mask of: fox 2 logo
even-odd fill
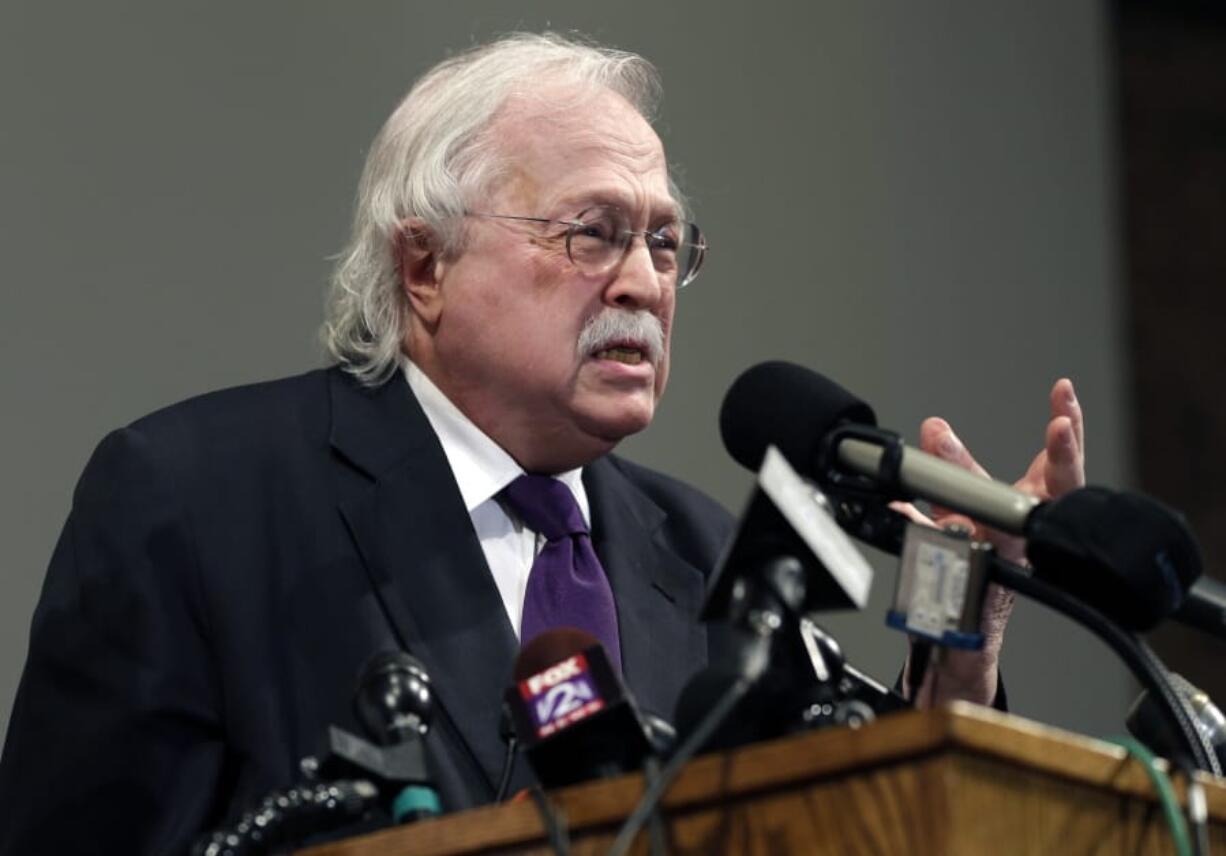
[[[543,724],[555,722],[578,710],[595,698],[595,693],[588,682],[580,679],[571,681],[565,681],[552,687],[535,702],[537,723]]]

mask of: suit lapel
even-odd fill
[[[374,390],[362,389],[338,371],[332,375],[333,421],[331,445],[369,478],[354,477],[352,471],[340,481],[341,512],[357,544],[374,587],[403,647],[423,661],[431,675],[439,705],[492,790],[505,752],[499,729],[502,690],[509,684],[517,643],[444,453],[425,416],[403,379],[396,376]]]
[[[668,515],[607,459],[601,459],[585,468],[584,481],[590,498],[594,547],[609,577],[617,605],[624,677],[643,709],[671,720],[678,692],[690,674],[705,664],[706,640],[704,631],[696,618],[702,602],[704,583],[703,573],[682,559],[665,543],[661,528]]]

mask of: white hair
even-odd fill
[[[407,328],[408,305],[401,286],[396,247],[405,218],[420,218],[432,229],[440,254],[455,256],[463,247],[462,217],[471,204],[490,192],[503,173],[501,155],[487,130],[512,95],[529,96],[546,84],[571,83],[605,88],[625,98],[648,122],[653,118],[660,94],[659,77],[653,65],[642,57],[557,34],[515,33],[456,55],[436,65],[417,82],[387,120],[372,144],[359,185],[351,239],[340,255],[332,279],[322,337],[329,354],[366,385],[378,385],[395,371]]]

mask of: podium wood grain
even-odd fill
[[[970,705],[957,704],[939,710],[896,714],[858,730],[832,729],[699,758],[682,773],[664,800],[669,853],[675,854],[763,854],[969,856],[1008,854],[1174,854],[1167,827],[1144,770],[1116,746]],[[303,856],[452,856],[456,854],[548,854],[544,829],[535,804],[529,801],[483,808],[300,851]],[[574,855],[586,856],[606,853],[621,820],[633,809],[643,787],[640,775],[566,788],[551,796],[568,825]],[[1226,854],[1226,787],[1207,779],[1212,853]],[[635,853],[647,853],[643,839]]]

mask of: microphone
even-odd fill
[[[1198,544],[1181,515],[1156,500],[1137,494],[1111,491],[1100,487],[1081,488],[1037,508],[1028,522],[1026,553],[1035,570],[1035,576],[1090,604],[1126,628],[1139,632],[1151,629],[1179,608],[1189,587],[1201,575],[1202,563]]]
[[[434,704],[430,679],[424,665],[416,658],[404,651],[388,651],[374,655],[363,668],[353,702],[355,713],[369,740],[334,726],[329,726],[320,760],[313,765],[315,774],[320,779],[362,776],[375,784],[394,823],[407,823],[442,813],[439,798],[431,783],[426,761],[423,741],[434,713]]]
[[[1172,672],[1168,676],[1173,689],[1187,704],[1191,711],[1196,729],[1213,749],[1220,765],[1226,768],[1226,718],[1205,692],[1192,684],[1180,675]],[[1161,709],[1148,691],[1142,691],[1132,706],[1126,720],[1128,731],[1159,753],[1171,757],[1183,750],[1178,739],[1163,716]]]
[[[1182,516],[1155,500],[1137,494],[1113,492],[1102,488],[1080,488],[1049,504],[918,450],[907,448],[894,434],[877,430],[872,409],[834,382],[799,365],[771,361],[747,369],[730,387],[720,412],[721,433],[729,453],[744,466],[756,468],[772,443],[802,472],[812,476],[836,494],[845,490],[879,500],[920,498],[939,503],[1002,530],[1027,537],[1027,552],[1036,576],[1088,602],[1128,629],[1148,630],[1179,607],[1188,588],[1201,572],[1200,551]],[[849,482],[845,470],[861,477]]]
[[[602,645],[592,634],[573,628],[557,628],[543,632],[523,647],[516,661],[512,686],[504,693],[514,729],[532,767],[544,788],[554,788],[637,770],[653,752],[648,732],[637,706],[613,668]]]
[[[376,654],[364,666],[354,698],[355,712],[370,741],[332,725],[328,728],[322,753],[301,759],[300,767],[308,782],[270,792],[257,807],[244,813],[236,824],[200,836],[190,852],[195,856],[251,856],[273,852],[315,836],[329,834],[371,817],[371,810],[381,804],[397,824],[440,814],[439,798],[431,785],[422,744],[434,711],[429,676],[420,661],[401,650]]]
[[[353,701],[355,714],[368,735],[380,745],[387,746],[426,736],[434,708],[430,679],[423,664],[414,657],[402,651],[388,651],[374,656],[364,666]]]
[[[749,469],[758,470],[768,445],[776,445],[795,467],[835,490],[841,485],[837,465],[896,490],[891,499],[923,498],[961,512],[1011,534],[1023,534],[1027,518],[1039,501],[1005,484],[980,477],[956,465],[903,445],[896,435],[884,431],[855,429],[875,429],[877,419],[871,408],[835,382],[802,366],[782,361],[770,361],[751,367],[736,379],[725,396],[720,413],[720,431],[726,448],[733,458]]]

